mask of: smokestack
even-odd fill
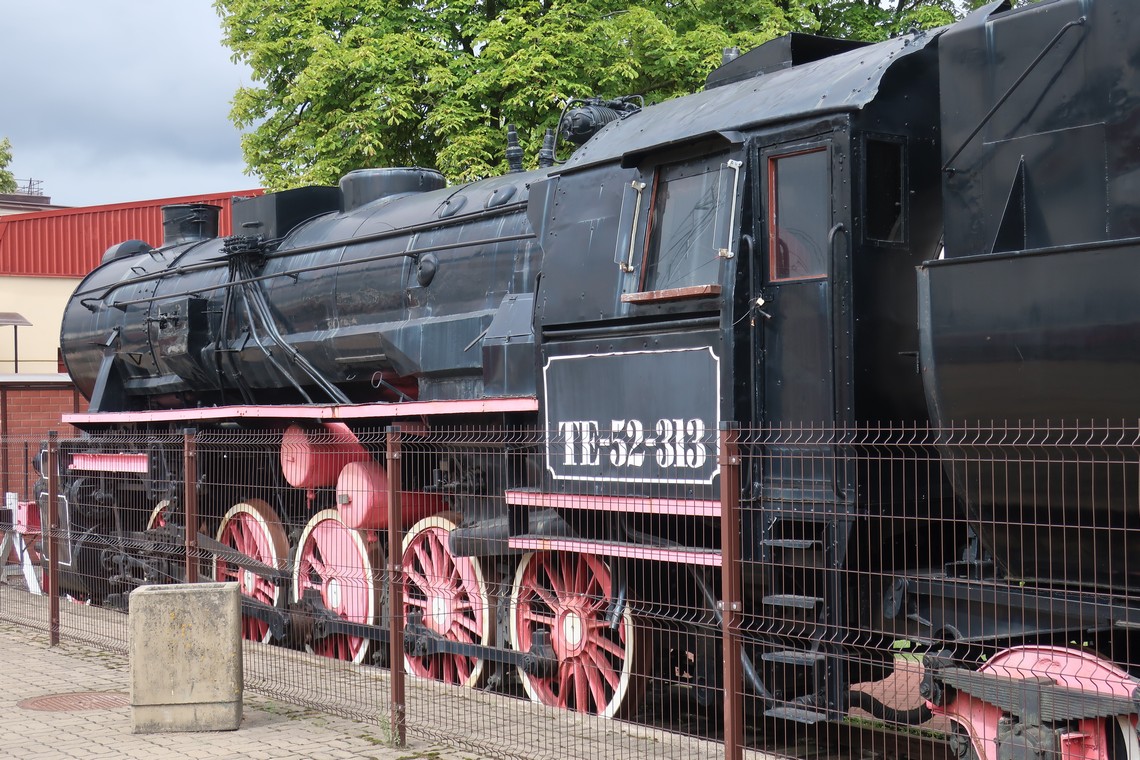
[[[555,136],[552,128],[546,128],[542,147],[538,153],[538,168],[547,168],[553,166],[555,158],[554,147]]]
[[[164,247],[216,238],[218,234],[220,206],[201,203],[192,204],[175,204],[162,207]]]
[[[515,125],[511,124],[508,128],[506,156],[510,173],[517,173],[523,171],[523,151],[519,144],[517,131]]]

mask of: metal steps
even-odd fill
[[[761,653],[761,659],[766,662],[805,667],[816,667],[826,661],[826,655],[817,651],[806,651],[789,649]]]
[[[822,542],[812,539],[770,538],[761,540],[761,545],[766,547],[787,550],[819,550],[822,546]]]
[[[790,594],[773,594],[762,597],[762,603],[767,606],[805,610],[816,610],[824,601],[821,597]]]

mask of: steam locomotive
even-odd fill
[[[64,586],[104,602],[158,572],[99,535],[151,535],[175,524],[183,486],[171,432],[256,430],[273,443],[273,457],[221,446],[201,453],[203,534],[231,550],[216,571],[243,584],[250,637],[277,641],[286,611],[301,606],[339,621],[306,641],[316,651],[364,662],[390,603],[352,596],[328,558],[336,556],[362,578],[377,570],[389,465],[372,430],[413,420],[419,435],[464,426],[499,430],[499,444],[460,457],[427,443],[404,463],[408,630],[407,668],[423,676],[474,685],[488,663],[513,667],[531,699],[610,717],[633,708],[648,638],[701,624],[674,619],[647,632],[630,610],[667,610],[671,599],[715,617],[722,465],[718,434],[730,421],[746,428],[1136,418],[1140,370],[1140,19],[1127,0],[1047,0],[1016,9],[995,1],[950,27],[868,44],[793,34],[768,42],[712,71],[702,92],[644,108],[631,99],[582,101],[565,119],[581,144],[567,160],[524,171],[514,149],[509,174],[450,188],[436,171],[414,168],[353,171],[335,188],[304,188],[234,202],[234,236],[219,240],[209,208],[170,207],[164,246],[129,241],[111,248],[68,303],[62,324],[62,356],[90,411],[68,417],[87,437],[65,444],[59,478],[72,538]],[[995,760],[1084,741],[1085,757],[1136,757],[1140,563],[1129,562],[1138,526],[1136,468],[1112,480],[1092,467],[1072,472],[1065,488],[1092,495],[1075,508],[1038,499],[1051,475],[1031,469],[997,483],[994,472],[970,478],[950,465],[904,490],[854,487],[845,468],[799,466],[794,446],[744,470],[740,497],[749,512],[740,556],[777,565],[797,551],[846,574],[846,588],[745,576],[744,611],[757,643],[744,649],[746,686],[769,716],[809,722],[837,719],[868,700],[847,687],[891,673],[891,638],[985,645],[988,659],[966,663],[951,650],[927,653],[922,710],[888,715],[913,722],[944,713],[956,724],[963,753]],[[988,579],[917,578],[921,568],[950,563],[972,547],[1002,572]],[[941,535],[931,493],[950,488],[970,528]],[[765,622],[791,616],[833,622],[828,642],[809,624],[798,635]],[[721,658],[711,635],[694,682],[718,685]],[[1115,629],[1111,650],[1095,656],[1066,642]],[[416,583],[426,566],[452,569],[446,592]],[[1004,598],[1002,621],[981,599]],[[1042,595],[1019,593],[1029,578]]]

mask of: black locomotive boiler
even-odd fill
[[[373,570],[389,472],[372,430],[411,420],[420,435],[461,426],[498,430],[502,445],[455,457],[442,445],[423,445],[415,470],[405,465],[405,562],[454,568],[447,593],[410,587],[408,668],[421,675],[473,685],[488,662],[512,665],[531,699],[611,717],[634,706],[649,639],[701,629],[701,615],[642,629],[631,609],[664,611],[675,598],[715,616],[722,466],[717,433],[730,422],[748,429],[835,429],[904,423],[947,428],[969,421],[1137,420],[1140,379],[1140,21],[1127,0],[1049,0],[1017,9],[993,2],[952,26],[871,45],[789,34],[714,70],[702,92],[653,106],[591,100],[572,113],[575,137],[592,134],[566,161],[451,188],[431,169],[353,171],[335,188],[303,188],[234,203],[235,236],[218,240],[208,208],[171,208],[163,247],[132,241],[111,248],[68,303],[60,341],[69,372],[91,407],[67,418],[87,435],[65,445],[60,481],[72,537],[70,589],[104,602],[157,572],[107,536],[155,533],[176,517],[183,486],[169,436],[182,429],[255,432],[273,443],[273,456],[225,446],[201,452],[202,514],[216,541],[252,556],[218,562],[219,574],[239,579],[253,602],[246,633],[267,642],[281,637],[287,610],[307,604],[359,625],[308,641],[314,650],[363,662],[388,602],[351,594],[325,560],[334,555],[363,577]],[[839,584],[797,570],[745,577],[746,686],[768,715],[809,722],[841,718],[860,698],[848,686],[890,674],[893,640],[957,640],[987,655],[984,667],[946,652],[929,655],[924,709],[895,720],[950,716],[980,758],[1003,758],[1063,725],[1101,732],[1088,757],[1135,757],[1137,659],[1130,632],[1140,624],[1140,568],[1129,560],[1138,526],[1136,470],[1069,469],[1062,490],[1091,497],[1047,502],[1050,468],[963,472],[953,440],[936,441],[946,464],[903,489],[858,486],[835,446],[823,466],[803,466],[804,445],[786,437],[744,473],[740,498],[748,510],[741,556],[780,568],[791,554],[815,551]],[[1063,663],[1047,692],[1053,708],[1030,715],[1015,708],[1028,688],[1017,675],[1046,660]],[[926,575],[967,552],[1002,571],[984,579]],[[1122,632],[1099,657],[1061,644],[1113,627]],[[948,488],[965,516],[961,530],[943,531],[934,507]],[[721,660],[715,644],[696,654],[698,676],[715,686]],[[977,591],[981,582],[990,598],[1002,593],[1007,617],[993,622]],[[791,616],[832,621],[826,642],[815,625],[781,626]],[[119,573],[92,581],[111,553]],[[266,581],[269,569],[285,566],[288,578]],[[522,653],[546,663],[523,668]]]

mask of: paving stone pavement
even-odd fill
[[[409,676],[406,687],[407,747],[395,748],[388,744],[388,674],[385,669],[353,665],[284,648],[244,642],[244,723],[233,732],[136,735],[130,733],[128,638],[128,616],[110,609],[65,601],[61,606],[61,647],[47,647],[48,597],[28,593],[18,578],[7,584],[0,578],[0,758],[190,757],[194,758],[376,758],[380,760],[494,760],[718,760],[723,757],[723,745],[653,727],[595,718],[480,689],[467,689]],[[23,700],[43,695],[101,692],[121,695],[121,707],[65,712],[34,711],[17,706]],[[748,757],[764,757],[763,753],[746,752]]]
[[[410,738],[406,748],[390,747],[384,727],[333,716],[245,693],[244,718],[238,731],[174,733],[138,735],[131,733],[128,665],[124,656],[68,643],[61,647],[48,647],[43,633],[28,634],[12,624],[0,621],[0,758],[43,760],[58,758],[94,759],[99,758],[235,758],[261,760],[276,758],[307,758],[311,760],[338,760],[350,758],[373,758],[377,760],[470,760],[482,757],[478,753],[423,744]],[[18,703],[38,696],[98,692],[122,696],[120,707],[71,711],[24,710]]]

